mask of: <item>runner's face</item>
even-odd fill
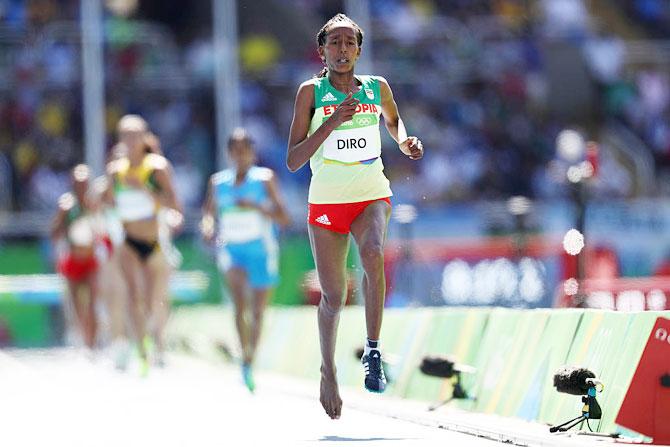
[[[355,63],[359,56],[361,49],[358,45],[355,29],[346,23],[330,29],[327,34],[325,44],[319,48],[319,52],[329,71],[339,73],[345,73],[353,71]]]
[[[119,141],[126,145],[129,151],[129,155],[144,151],[145,142],[144,142],[145,132],[136,130],[126,130],[119,132]]]
[[[236,167],[238,169],[245,170],[252,166],[256,159],[254,151],[250,144],[245,141],[233,141],[229,147],[229,156],[232,162]]]

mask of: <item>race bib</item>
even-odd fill
[[[147,219],[155,216],[156,206],[154,198],[146,191],[134,189],[126,189],[118,192],[116,196],[116,205],[118,214],[121,220],[126,222]]]
[[[261,238],[266,224],[266,220],[257,210],[238,211],[222,213],[220,220],[220,235],[225,241],[233,243],[242,243]]]
[[[349,121],[344,123],[331,133],[324,142],[324,150],[323,155],[325,159],[337,161],[345,163],[354,163],[373,159],[381,156],[381,143],[377,116],[373,114],[357,114]]]
[[[68,232],[68,239],[73,246],[85,248],[91,246],[94,240],[94,232],[89,218],[85,217],[80,217],[75,220],[69,225]]]

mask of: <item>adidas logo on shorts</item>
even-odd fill
[[[321,224],[326,225],[331,225],[331,223],[329,220],[327,215],[325,214],[318,217],[315,220],[315,221]]]
[[[332,101],[336,101],[337,99],[331,92],[327,92],[322,98],[321,101],[324,102]]]

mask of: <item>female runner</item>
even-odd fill
[[[367,335],[362,361],[365,373],[364,386],[371,392],[383,392],[386,386],[379,340],[385,296],[385,284],[383,251],[391,208],[389,182],[383,172],[379,126],[380,117],[384,118],[385,127],[402,152],[414,161],[423,157],[423,145],[417,137],[408,136],[387,81],[380,76],[355,75],[355,64],[361,53],[363,30],[344,14],[337,14],[325,24],[317,34],[318,52],[325,66],[318,76],[302,83],[297,92],[287,151],[287,167],[294,172],[309,161],[312,173],[308,199],[308,229],[311,246],[322,291],[318,314],[318,320],[322,358],[321,370],[320,401],[327,414],[333,419],[340,418],[342,404],[337,383],[334,359],[337,326],[347,287],[345,262],[349,246],[349,234],[353,235],[359,249],[364,274],[363,279]]]

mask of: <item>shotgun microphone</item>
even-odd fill
[[[453,357],[447,356],[424,356],[420,365],[421,372],[429,376],[445,378],[449,378],[460,373],[475,373],[477,369],[469,365],[457,363]]]
[[[553,384],[558,392],[574,395],[580,395],[581,399],[584,404],[580,415],[559,425],[550,428],[550,433],[560,432],[564,432],[577,425],[585,422],[590,431],[592,430],[589,424],[589,420],[602,419],[602,410],[596,399],[597,392],[602,392],[604,388],[603,384],[596,376],[593,372],[587,369],[573,366],[562,366],[555,374],[553,378]]]
[[[455,362],[452,358],[445,356],[427,356],[422,359],[420,366],[420,371],[425,374],[431,376],[445,378],[449,378],[453,376],[455,372]]]
[[[558,392],[574,395],[587,395],[590,387],[602,386],[602,382],[598,380],[593,372],[587,369],[573,366],[563,366],[557,371],[553,377],[553,384]]]
[[[461,382],[461,373],[476,373],[476,368],[463,364],[458,364],[454,358],[450,356],[434,356],[428,355],[423,357],[419,367],[421,372],[426,375],[450,380],[453,386],[451,395],[442,401],[432,405],[428,409],[428,411],[433,411],[454,399],[464,399],[475,400],[475,398],[468,395]]]

